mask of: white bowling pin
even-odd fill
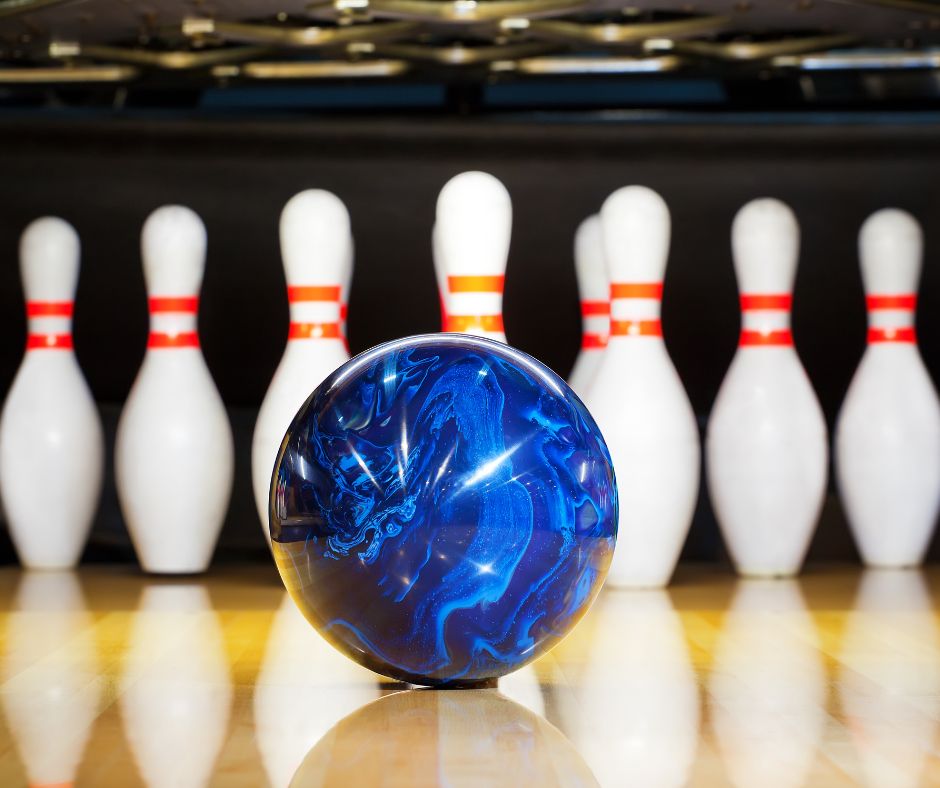
[[[921,265],[922,235],[918,223],[905,212],[890,209],[877,212],[865,222],[858,241],[869,316],[868,345],[848,391],[837,423],[835,441],[837,479],[849,523],[865,563],[871,566],[898,567],[918,565],[923,560],[940,510],[940,401],[918,351],[914,328],[916,296]]]
[[[483,172],[471,171],[454,176],[442,189],[437,202],[435,231],[435,259],[440,257],[447,275],[447,295],[445,299],[448,331],[483,336],[505,342],[502,311],[504,280],[511,233],[512,209],[510,196],[504,185],[493,176]]]
[[[594,214],[583,221],[576,232],[574,254],[582,317],[582,345],[568,380],[569,384],[582,399],[586,397],[588,388],[594,379],[608,341],[610,322],[609,283],[603,248],[603,234],[600,217]]]
[[[382,678],[339,653],[305,619],[289,596],[285,593],[269,634],[260,671],[254,684],[254,712],[255,738],[272,788],[285,788],[308,752],[336,723],[363,705],[379,698]]]
[[[741,296],[742,324],[739,347],[719,391],[708,425],[706,445],[706,472],[712,504],[735,566],[741,574],[759,576],[784,576],[796,574],[802,565],[824,498],[827,473],[827,432],[822,410],[794,348],[790,327],[790,311],[799,247],[799,227],[789,207],[774,199],[759,199],[744,206],[733,221],[732,238],[735,269]]]
[[[105,678],[100,675],[95,639],[94,621],[86,609],[77,576],[69,572],[31,572],[23,575],[6,624],[6,650],[2,660],[2,704],[10,731],[32,786],[69,786],[74,782],[105,686]]]
[[[820,642],[812,619],[806,610],[796,581],[746,580],[739,583],[732,605],[724,620],[714,652],[714,662],[708,682],[713,728],[732,784],[741,788],[755,787],[786,788],[819,783],[808,779],[817,757],[826,717],[826,677],[820,655]]]
[[[72,568],[80,559],[98,504],[103,475],[104,439],[98,411],[74,354],[71,331],[74,298],[79,272],[79,239],[72,226],[59,218],[45,217],[30,223],[20,240],[20,268],[26,300],[28,327],[26,353],[0,415],[0,488],[11,537],[22,565],[32,569]]]
[[[349,292],[351,287],[354,262],[354,242],[350,234],[347,265],[345,266],[343,278],[341,283],[340,308],[340,314],[341,330],[343,342],[348,354],[349,348],[347,324],[348,320],[348,312]]]
[[[582,625],[577,637],[563,642],[554,653],[561,665],[566,680],[553,690],[560,717],[558,727],[569,737],[603,788],[634,785],[650,788],[688,785],[699,742],[700,714],[699,692],[681,622],[665,590],[625,590],[604,588]],[[583,654],[569,654],[580,646],[590,642],[590,650]]]
[[[846,619],[842,640],[836,656],[839,669],[835,678],[847,729],[856,749],[856,762],[845,769],[858,783],[876,788],[905,788],[936,783],[936,739],[940,717],[940,643],[935,612],[922,575],[917,571],[877,569],[864,572],[855,605]]]
[[[265,537],[270,541],[268,518],[268,497],[276,455],[287,429],[300,407],[319,384],[349,357],[341,328],[340,308],[343,282],[348,281],[351,264],[351,241],[348,212],[340,199],[328,191],[308,190],[295,195],[285,206],[280,219],[280,240],[288,288],[290,323],[287,346],[260,408],[252,442],[252,478],[255,501]]]
[[[646,187],[629,186],[612,193],[600,211],[610,283],[611,305],[610,338],[586,401],[606,440],[613,462],[619,490],[620,517],[617,545],[606,583],[614,587],[658,587],[669,582],[688,531],[696,503],[699,482],[700,448],[697,423],[683,385],[663,343],[660,319],[662,283],[668,256],[670,225],[669,210],[660,196]]]
[[[121,508],[140,562],[145,570],[162,573],[190,573],[206,570],[228,507],[233,478],[234,452],[232,432],[223,403],[201,353],[196,326],[198,295],[203,277],[206,236],[204,225],[194,212],[182,206],[164,206],[153,213],[145,223],[142,235],[142,250],[151,317],[147,353],[119,420],[116,441],[116,479]]]
[[[145,587],[139,609],[134,615],[121,683],[121,709],[126,737],[141,774],[148,786],[184,788],[208,785],[217,758],[225,740],[233,693],[222,630],[216,614],[211,608],[205,587],[198,585],[162,585]]]

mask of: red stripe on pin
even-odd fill
[[[290,323],[288,340],[309,339],[330,339],[341,338],[341,333],[339,323]]]
[[[632,298],[639,299],[649,299],[662,300],[663,284],[659,282],[657,283],[611,283],[610,290],[610,296],[611,300]]]
[[[607,336],[595,333],[586,333],[582,335],[582,341],[581,348],[587,350],[602,349],[606,347],[608,340]]]
[[[73,349],[73,342],[71,334],[29,334],[27,337],[26,347],[28,350],[51,349]]]
[[[777,311],[790,311],[792,304],[792,294],[741,294],[740,299],[741,311],[754,311],[758,310]]]
[[[662,337],[661,320],[613,320],[611,323],[611,336],[635,336]]]
[[[340,286],[325,285],[320,286],[316,285],[309,286],[288,286],[288,300],[290,303],[315,301],[326,302],[336,302],[340,301],[341,295],[341,290]]]
[[[199,347],[199,340],[197,332],[184,332],[177,334],[173,334],[154,332],[149,333],[147,348],[171,349],[174,348],[188,348]]]
[[[916,302],[917,298],[916,294],[897,294],[895,295],[870,295],[866,297],[866,306],[869,311],[885,310],[913,311],[916,307]]]
[[[887,342],[902,343],[916,343],[916,333],[914,327],[899,327],[895,328],[869,328],[867,336],[868,343],[883,343]]]
[[[581,302],[581,313],[583,317],[600,316],[606,316],[610,314],[610,304],[606,301],[595,301],[585,300]]]
[[[153,297],[148,300],[150,313],[196,313],[198,310],[198,305],[199,301],[198,297]]]
[[[745,330],[741,332],[739,346],[793,346],[792,332],[788,329],[781,330],[765,331]]]
[[[73,313],[73,302],[69,301],[59,302],[52,302],[30,301],[26,303],[26,311],[27,317],[72,317]]]

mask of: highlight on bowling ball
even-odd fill
[[[314,391],[289,426],[274,466],[269,507],[272,548],[284,584],[307,619],[335,647],[365,667],[396,680],[425,685],[470,686],[486,684],[540,657],[561,640],[587,611],[603,583],[614,551],[618,518],[616,482],[608,449],[591,415],[563,381],[537,360],[500,342],[458,334],[414,336],[378,346],[341,366]]]

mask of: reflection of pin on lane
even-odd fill
[[[582,222],[576,233],[574,252],[582,318],[582,345],[568,380],[569,384],[580,397],[585,398],[587,391],[595,376],[608,341],[610,323],[609,280],[604,256],[601,218],[593,214]]]
[[[196,324],[199,296],[205,265],[206,229],[197,215],[183,206],[165,206],[152,213],[145,223],[141,240],[145,278],[149,297],[150,331],[145,358],[127,400],[118,425],[115,452],[116,481],[121,507],[140,562],[146,571],[165,573],[187,573],[204,571],[209,563],[228,508],[233,479],[234,457],[233,438],[226,411],[201,352]]]
[[[920,564],[934,530],[940,506],[940,401],[918,350],[914,324],[917,291],[921,267],[922,233],[915,219],[902,211],[889,209],[877,212],[866,221],[859,236],[862,274],[869,316],[868,345],[848,391],[837,424],[835,440],[837,478],[847,517],[864,561],[871,566],[899,567]]]
[[[740,292],[742,323],[739,346],[717,395],[708,426],[706,445],[706,474],[711,501],[731,556],[739,573],[756,576],[788,576],[800,571],[823,501],[826,486],[828,445],[823,412],[794,348],[790,327],[790,310],[799,249],[799,227],[789,207],[774,199],[761,199],[750,202],[737,213],[732,230],[734,265]]]
[[[553,654],[564,664],[564,673],[573,686],[558,694],[559,726],[587,762],[601,786],[680,786],[688,783],[697,748],[700,720],[698,689],[680,619],[665,591],[604,590],[579,628],[577,637],[563,641]],[[582,654],[576,652],[589,642],[590,650]]]
[[[286,348],[260,408],[252,442],[252,477],[254,496],[263,531],[269,542],[268,498],[276,455],[289,425],[300,407],[318,385],[349,357],[342,325],[343,289],[348,287],[351,278],[352,248],[349,217],[346,207],[338,197],[324,190],[307,190],[296,195],[284,206],[280,222],[280,238],[290,306],[290,323]]]
[[[577,751],[558,729],[539,716],[493,690],[418,690],[394,693],[364,706],[338,723],[310,751],[290,783],[295,788],[329,785],[388,785],[392,774],[396,785],[486,785],[494,788],[526,786],[597,786],[597,782]]]
[[[203,585],[155,585],[146,587],[132,623],[122,680],[120,704],[126,736],[141,774],[150,787],[202,786],[208,783],[225,737],[232,698],[232,689],[221,629],[216,613],[210,608],[208,593]]]
[[[646,187],[630,186],[617,190],[605,202],[600,213],[611,294],[609,342],[585,400],[606,439],[616,474],[621,509],[617,545],[606,583],[614,587],[655,587],[665,585],[671,577],[691,523],[699,485],[700,450],[698,427],[691,405],[663,341],[660,320],[663,276],[666,268],[670,236],[670,211],[660,196]]]
[[[813,620],[805,609],[799,586],[793,581],[741,580],[720,632],[708,685],[712,703],[712,723],[731,783],[739,787],[764,786],[771,788],[806,785],[817,756],[825,720],[826,680],[819,654],[820,645]]]
[[[439,258],[446,274],[447,293],[443,300],[447,315],[445,331],[483,336],[505,342],[502,311],[504,283],[512,224],[512,207],[509,193],[501,182],[487,173],[472,171],[459,174],[445,184],[438,198],[433,239],[435,260]]]
[[[385,679],[360,666],[340,653],[325,641],[303,617],[291,599],[285,594],[276,615],[266,645],[260,672],[255,682],[254,701],[255,735],[268,778],[275,788],[287,785],[310,748],[340,720],[361,706],[379,697],[379,683]]]
[[[7,723],[32,786],[69,786],[74,780],[98,709],[103,683],[100,679],[92,617],[87,613],[77,575],[66,572],[24,573],[7,620],[5,636],[6,647],[2,662],[2,703]]]
[[[76,565],[84,547],[98,503],[102,479],[104,455],[103,432],[95,403],[77,362],[72,341],[73,305],[79,272],[79,239],[74,229],[60,218],[42,217],[25,229],[20,242],[20,264],[28,323],[27,350],[0,415],[0,489],[11,536],[22,564],[33,569],[63,569]]]
[[[924,769],[935,757],[940,705],[940,642],[934,610],[922,575],[918,571],[870,570],[864,573],[854,608],[848,615],[837,657],[840,668],[837,677],[838,693],[856,751],[859,770],[855,776],[859,783],[876,788],[907,788],[935,782],[935,774]]]

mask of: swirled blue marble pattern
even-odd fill
[[[562,638],[585,613],[602,584],[613,553],[617,523],[617,494],[610,456],[594,420],[565,383],[535,359],[500,343],[462,335],[439,334],[408,338],[377,347],[342,366],[317,389],[299,411],[285,437],[275,467],[270,500],[270,525],[275,557],[285,585],[310,622],[336,647],[366,667],[393,678],[420,684],[472,684],[497,678],[540,656]]]

